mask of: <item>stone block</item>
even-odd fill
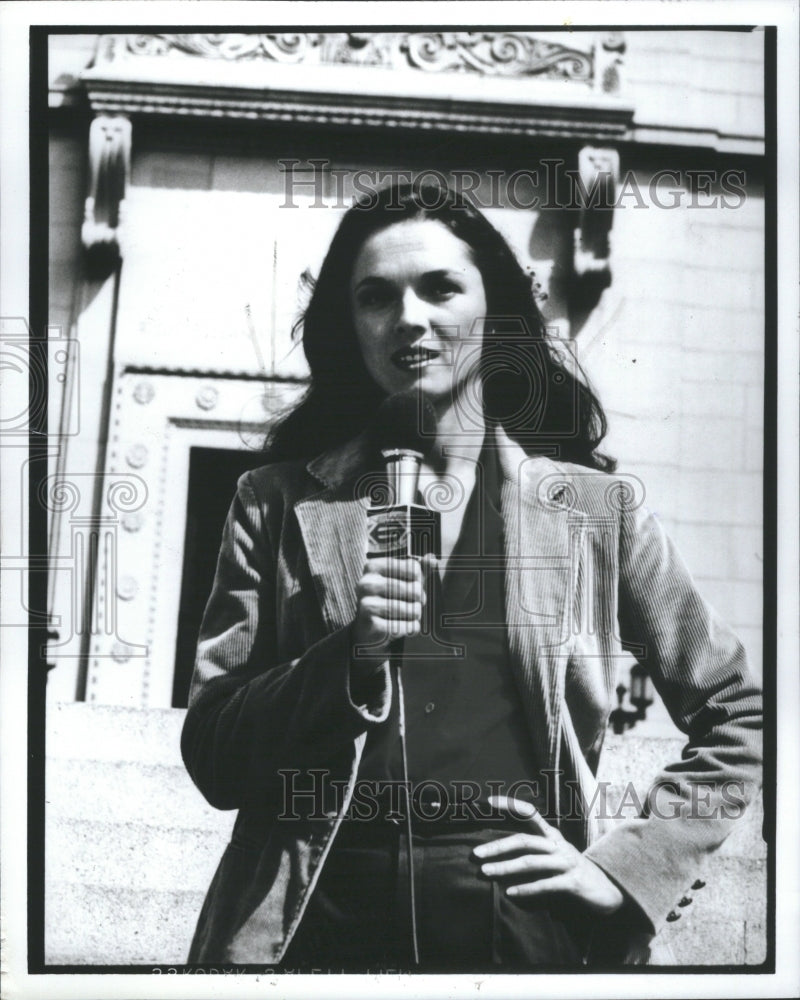
[[[745,435],[740,422],[726,417],[695,414],[693,418],[681,419],[681,443],[679,464],[688,469],[728,471],[732,468],[742,468],[745,460]],[[692,404],[697,410],[705,405],[710,412],[721,407],[722,400],[718,398],[716,387],[710,387],[707,394],[700,383],[683,384],[682,398],[692,397]]]
[[[764,915],[749,917],[744,924],[745,936],[744,944],[745,950],[745,963],[749,965],[760,965],[766,961],[767,953],[766,919]]]
[[[56,758],[112,762],[134,761],[144,764],[181,767],[180,734],[185,714],[185,709],[149,709],[145,712],[138,708],[130,708],[111,705],[91,705],[87,703],[61,703],[48,710],[47,727],[47,755]]]
[[[740,62],[758,65],[763,64],[763,35],[759,32],[725,31],[707,31],[699,30],[679,33],[685,37],[685,48],[699,60],[711,61],[724,60],[734,60],[737,66]]]
[[[763,616],[763,595],[761,583],[720,579],[706,579],[698,575],[697,584],[706,599],[735,630],[741,627],[757,628],[762,626]]]
[[[185,962],[205,893],[195,892],[165,892],[132,888],[122,891],[117,887],[61,883],[48,888],[45,905],[45,961],[49,964],[94,965],[130,965],[181,964]]]
[[[761,528],[745,526],[699,525],[680,521],[677,525],[673,537],[683,558],[694,575],[710,578],[747,581],[760,584],[763,576],[763,544]]]
[[[762,431],[750,428],[745,431],[744,445],[745,457],[744,469],[749,472],[762,472],[764,467],[764,435]]]
[[[171,150],[167,153],[160,150],[136,150],[135,145],[131,166],[131,186],[158,188],[180,188],[190,190],[207,190],[211,187],[212,167],[212,159],[210,154],[198,151],[186,152]]]
[[[735,309],[750,309],[762,312],[764,305],[764,281],[763,270],[754,262],[750,262],[750,267],[724,268],[715,265],[686,267],[681,276],[681,299],[688,304],[701,306],[711,302],[723,302],[729,307]]]
[[[752,526],[760,523],[762,503],[762,477],[757,474],[733,471],[708,473],[686,469],[679,472],[682,501],[681,519],[694,524],[720,524],[742,526]]]
[[[737,125],[741,130],[741,134],[763,134],[764,128],[764,104],[762,94],[741,94],[735,96],[735,120]]]
[[[720,371],[746,372],[749,381],[758,382],[758,372],[763,369],[764,322],[762,312],[753,308],[734,309],[726,304],[693,304],[685,306],[682,313],[683,335],[683,347],[689,351],[705,352],[699,357],[692,359],[692,364],[715,374]],[[732,381],[746,381],[739,377],[728,379]],[[760,366],[754,370],[754,363]],[[736,357],[728,357],[732,352]],[[740,358],[743,353],[748,357]]]
[[[204,800],[183,768],[125,762],[55,760],[51,758],[47,761],[46,800],[49,814],[80,820],[113,823],[138,822],[144,817],[158,817],[158,821],[168,827],[187,826],[214,829],[218,824],[217,813]]]
[[[764,392],[763,383],[759,383],[748,387],[746,395],[746,426],[756,430],[762,430],[764,426]]]
[[[763,227],[751,227],[739,222],[740,196],[722,189],[721,183],[712,183],[710,190],[718,197],[718,209],[690,209],[690,219],[685,240],[682,246],[682,259],[688,263],[707,264],[710,259],[718,266],[741,267],[743,263],[751,261],[754,268],[759,271],[763,270],[764,250],[764,238]],[[726,209],[723,204],[731,206]]]
[[[278,195],[284,195],[286,188],[284,173],[279,168],[276,160],[259,156],[249,156],[239,154],[230,156],[215,155],[211,162],[211,189],[217,190],[250,191]],[[306,191],[305,186],[298,190]]]
[[[745,406],[745,387],[738,384],[720,380],[713,371],[700,372],[692,363],[690,359],[684,359],[683,376],[683,383],[681,387],[681,414],[687,424],[697,425],[698,421],[685,419],[689,417],[705,418],[710,417],[726,418],[730,421],[743,414]]]
[[[58,883],[116,887],[122,891],[134,886],[138,890],[181,892],[189,891],[205,892],[230,837],[233,815],[219,812],[217,827],[199,829],[186,826],[169,828],[158,824],[160,817],[153,816],[138,822],[98,822],[54,816],[47,821],[46,852],[46,874],[48,886]]]

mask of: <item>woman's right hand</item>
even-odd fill
[[[353,659],[355,663],[363,662],[368,670],[373,670],[388,657],[392,640],[416,634],[420,631],[425,600],[424,567],[433,557],[426,557],[421,561],[415,558],[379,557],[368,559],[357,585],[357,612],[354,624],[354,639],[356,648]]]

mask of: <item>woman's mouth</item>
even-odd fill
[[[391,357],[392,363],[402,371],[416,371],[425,368],[440,357],[441,352],[418,346],[406,346],[394,352]]]

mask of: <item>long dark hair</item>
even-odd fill
[[[312,457],[351,438],[368,426],[384,394],[368,373],[359,349],[351,313],[350,282],[355,259],[368,236],[393,224],[410,219],[431,219],[443,224],[470,248],[473,260],[482,276],[487,306],[481,367],[485,417],[497,421],[529,453],[541,453],[597,469],[613,472],[616,462],[596,451],[607,430],[606,415],[578,365],[549,337],[535,300],[532,277],[526,275],[504,238],[479,211],[460,195],[441,185],[396,184],[371,193],[349,208],[335,234],[314,286],[309,304],[294,330],[300,332],[311,375],[310,387],[298,405],[275,424],[265,443],[269,461]]]

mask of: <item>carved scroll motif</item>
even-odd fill
[[[596,84],[595,53],[600,50],[590,39],[584,48],[568,46],[533,32],[415,32],[229,33],[213,34],[203,33],[135,35],[120,36],[124,44],[103,48],[106,58],[115,59],[121,54],[171,57],[194,56],[235,61],[263,60],[284,63],[344,64],[380,66],[396,69],[411,69],[433,73],[453,73],[502,77],[537,77],[566,80],[589,85]],[[620,62],[620,47],[614,41],[605,50],[604,65]]]
[[[437,32],[433,33],[407,35],[401,47],[407,54],[409,64],[417,68],[437,72],[467,72],[496,76],[534,76],[557,77],[583,82],[591,82],[593,65],[591,54],[558,44],[549,43],[528,33]]]
[[[250,33],[228,33],[206,34],[202,33],[135,35],[127,36],[127,47],[130,52],[137,55],[162,56],[175,52],[206,57],[233,60],[245,60],[263,58],[286,63],[302,62],[307,56],[310,49],[320,44],[321,35],[309,33],[290,33],[272,34]]]

